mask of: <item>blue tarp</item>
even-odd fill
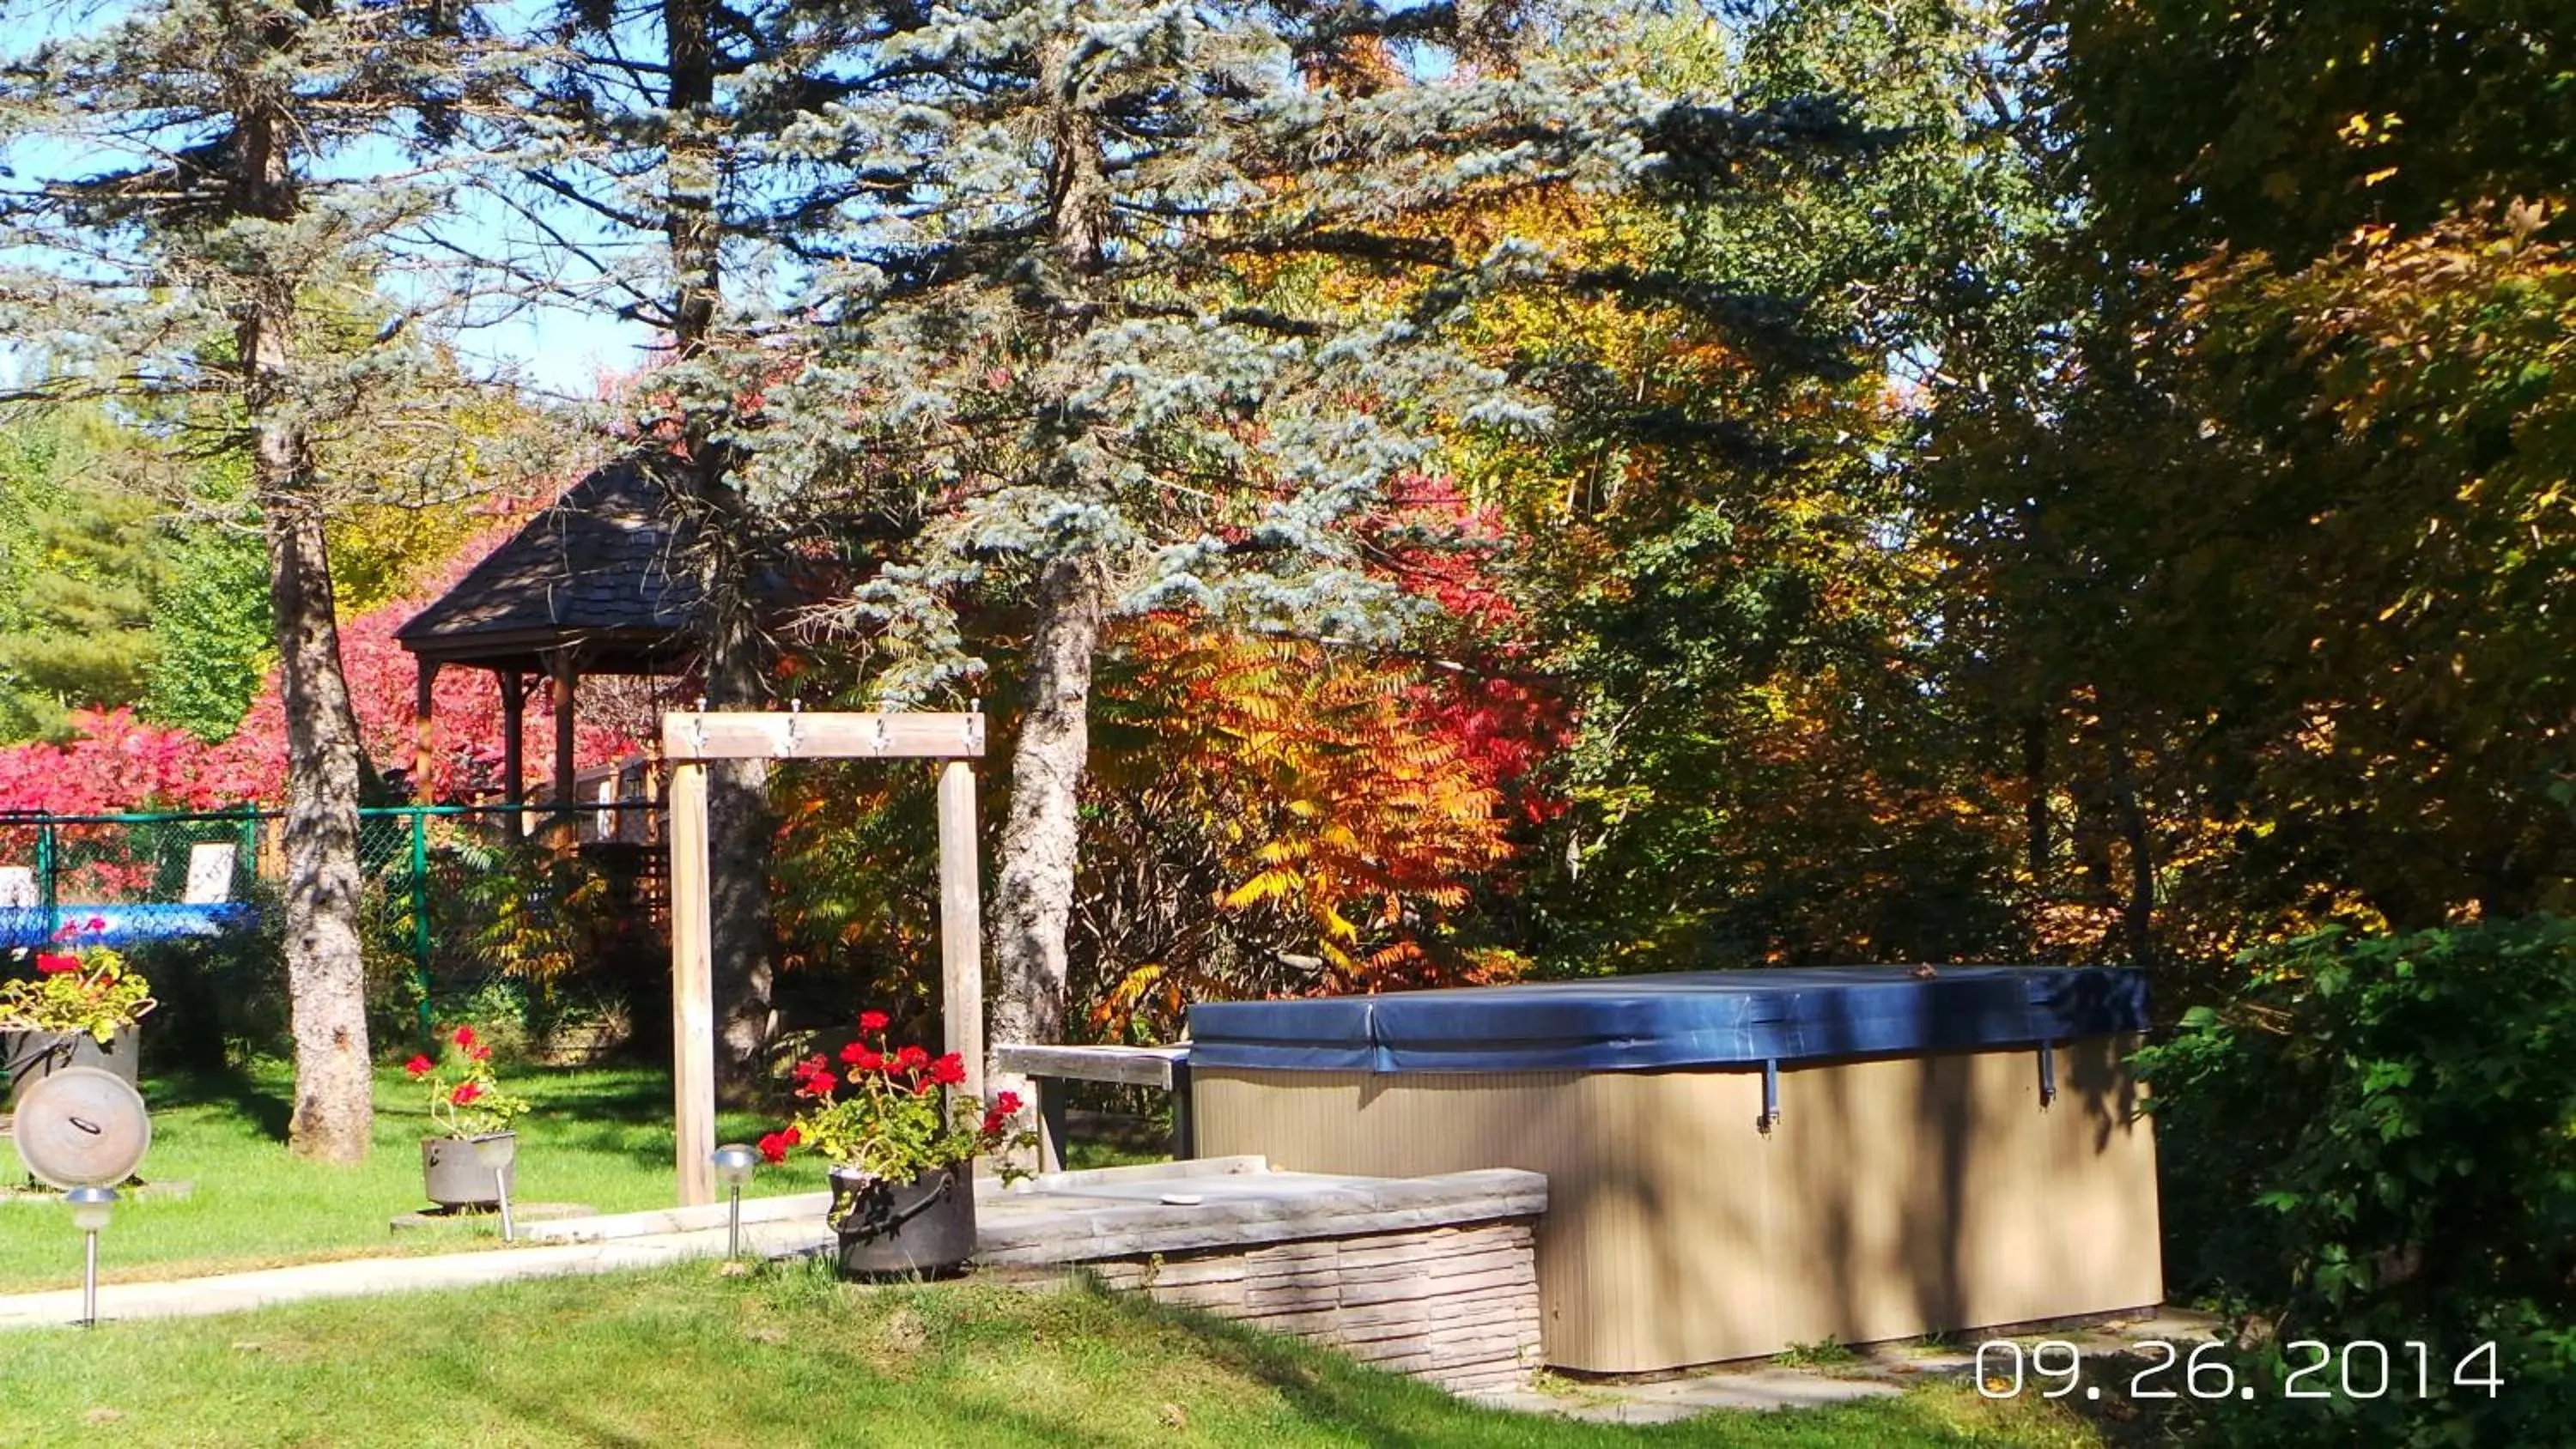
[[[84,931],[77,944],[125,948],[145,941],[183,937],[209,937],[252,926],[256,921],[255,909],[245,902],[202,904],[63,904],[51,920],[41,908],[0,908],[0,949],[41,947],[50,944],[51,931],[65,924],[85,927],[93,918],[104,923],[100,932]]]
[[[1927,978],[1906,967],[1846,967],[1677,973],[1351,997],[1202,1004],[1190,1009],[1193,1066],[1388,1072],[1623,1070],[1759,1064],[2037,1044],[2146,1029],[2148,1017],[2145,975],[2129,968],[1946,966]]]

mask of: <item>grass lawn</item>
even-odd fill
[[[298,1305],[239,1316],[12,1335],[0,1356],[0,1443],[190,1445],[757,1446],[761,1449],[878,1443],[954,1446],[1348,1446],[1352,1449],[1606,1449],[1610,1446],[1762,1446],[1775,1449],[1911,1449],[1915,1446],[2098,1446],[2090,1428],[2044,1403],[1990,1404],[1963,1388],[1938,1386],[1855,1406],[1763,1416],[1728,1414],[1659,1427],[1610,1427],[1491,1411],[1281,1338],[1082,1289],[1041,1295],[983,1283],[869,1289],[837,1283],[817,1265],[798,1262],[728,1279],[704,1263],[627,1276],[532,1281],[467,1292]]]
[[[428,1118],[417,1087],[396,1067],[378,1071],[373,1152],[362,1166],[338,1167],[297,1160],[282,1146],[291,1103],[291,1070],[281,1061],[217,1076],[147,1078],[155,1137],[141,1173],[148,1182],[183,1181],[194,1185],[185,1200],[140,1199],[121,1205],[102,1243],[102,1272],[109,1281],[167,1277],[335,1257],[450,1251],[499,1243],[497,1219],[464,1220],[393,1234],[389,1218],[424,1206],[418,1144]],[[521,1123],[516,1190],[521,1201],[583,1203],[607,1212],[670,1206],[675,1200],[668,1072],[649,1068],[559,1069],[513,1068],[504,1081],[537,1105]],[[78,1284],[80,1250],[57,1202],[44,1198],[0,1200],[0,1293]],[[822,1165],[809,1159],[762,1171],[755,1195],[821,1188]],[[730,1113],[719,1120],[720,1140],[750,1140],[776,1123]],[[0,1172],[23,1181],[15,1152],[0,1148]]]

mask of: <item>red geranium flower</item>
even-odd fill
[[[426,1055],[415,1055],[406,1065],[405,1069],[412,1076],[416,1078],[423,1076],[434,1070],[435,1065]]]
[[[861,1012],[858,1020],[860,1028],[864,1031],[874,1032],[883,1031],[889,1024],[890,1018],[886,1012],[870,1010]]]
[[[929,1058],[925,1049],[917,1045],[910,1045],[902,1048],[896,1053],[893,1063],[893,1069],[908,1072],[917,1072],[928,1064]]]
[[[1022,1099],[1014,1092],[1006,1090],[998,1094],[994,1101],[993,1109],[1006,1116],[1018,1112],[1023,1105]]]
[[[941,1085],[961,1085],[966,1080],[966,1072],[960,1054],[950,1053],[941,1056],[930,1064],[930,1080]]]
[[[758,1150],[765,1161],[773,1165],[784,1162],[788,1149],[783,1134],[771,1133],[761,1137],[758,1142]]]
[[[819,1097],[827,1096],[838,1086],[838,1080],[830,1071],[817,1070],[806,1077],[799,1088],[801,1094]]]
[[[82,962],[75,956],[51,953],[39,953],[35,959],[36,968],[43,974],[64,974],[80,971]]]
[[[483,1089],[479,1083],[469,1080],[458,1085],[450,1095],[450,1100],[453,1105],[462,1106],[469,1105],[482,1095]]]
[[[472,1049],[475,1045],[477,1040],[476,1033],[470,1025],[458,1027],[453,1036],[453,1043],[460,1048]]]
[[[873,1070],[877,1064],[878,1054],[863,1043],[853,1042],[846,1045],[839,1054],[839,1060],[844,1064],[864,1070]]]
[[[469,1050],[470,1059],[476,1062],[484,1062],[489,1060],[491,1055],[491,1048],[487,1045],[478,1045]]]

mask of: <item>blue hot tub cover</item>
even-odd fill
[[[2146,976],[2134,968],[1946,966],[1927,978],[1909,967],[1838,967],[1673,973],[1345,997],[1202,1004],[1190,1008],[1191,1063],[1202,1067],[1387,1072],[1611,1071],[1760,1064],[2028,1045],[2144,1030],[2148,1024]]]

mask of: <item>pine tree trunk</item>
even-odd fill
[[[1068,935],[1079,861],[1079,787],[1088,757],[1088,698],[1107,596],[1105,562],[1076,541],[1045,554],[1039,568],[1020,729],[1012,760],[1009,801],[997,862],[993,925],[998,989],[987,1040],[992,1044],[1063,1042],[1069,991]],[[1049,36],[1040,49],[1039,90],[1046,98],[1049,232],[1058,272],[1049,281],[1062,294],[1055,308],[1060,347],[1079,326],[1080,302],[1103,267],[1108,201],[1098,120],[1081,97],[1071,67],[1079,36],[1068,29]],[[1073,436],[1059,439],[1056,487],[1068,497],[1085,494],[1084,481],[1069,460]],[[987,1092],[1010,1090],[1033,1100],[1027,1081],[987,1063]],[[1073,411],[1057,406],[1051,414],[1069,420]]]
[[[990,1036],[992,1043],[1050,1043],[1064,1040],[1069,975],[1067,939],[1078,861],[1078,792],[1088,753],[1087,702],[1106,600],[1105,582],[1097,560],[1078,553],[1054,556],[1041,568],[1019,734],[1013,754],[1009,806],[1000,842],[993,916],[998,983]],[[1028,1092],[1026,1082],[988,1067],[988,1089]]]
[[[721,761],[708,769],[712,981],[718,1018],[718,1090],[723,1099],[741,1102],[761,1088],[773,1027],[769,870],[773,836],[765,761]],[[683,363],[705,354],[722,296],[721,230],[715,208],[719,158],[710,126],[715,92],[714,5],[707,0],[663,0],[669,109],[675,123],[666,154],[665,231],[676,287],[672,311],[675,352]],[[684,438],[686,480],[705,552],[700,559],[704,606],[701,653],[708,704],[715,709],[762,709],[769,704],[763,667],[768,656],[747,585],[753,573],[743,532],[749,524],[728,480],[730,456],[704,420],[692,417]]]
[[[742,1102],[757,1094],[766,1079],[766,1053],[774,1032],[769,873],[774,827],[767,794],[768,764],[758,759],[715,762],[708,770],[710,919],[719,1038],[718,1088],[725,1100]],[[757,708],[766,705],[757,635],[747,629],[721,630],[708,649],[706,676],[711,708]]]
[[[362,750],[339,651],[334,594],[309,439],[285,407],[297,278],[267,277],[247,297],[236,337],[252,451],[252,485],[264,519],[287,740],[286,876],[284,942],[296,1073],[289,1148],[300,1155],[332,1162],[360,1162],[371,1144],[372,1082],[359,925],[358,811]],[[239,118],[232,197],[236,213],[272,222],[295,216],[283,117],[264,109]],[[283,48],[291,38],[277,27],[274,43]]]
[[[288,746],[288,803],[286,817],[285,959],[290,992],[295,1078],[289,1145],[299,1156],[353,1163],[366,1157],[372,1136],[371,1063],[359,929],[360,887],[358,816],[361,747],[340,660],[332,587],[319,509],[264,485],[273,606]],[[260,424],[255,456],[261,478],[288,477],[301,448],[290,427]]]

